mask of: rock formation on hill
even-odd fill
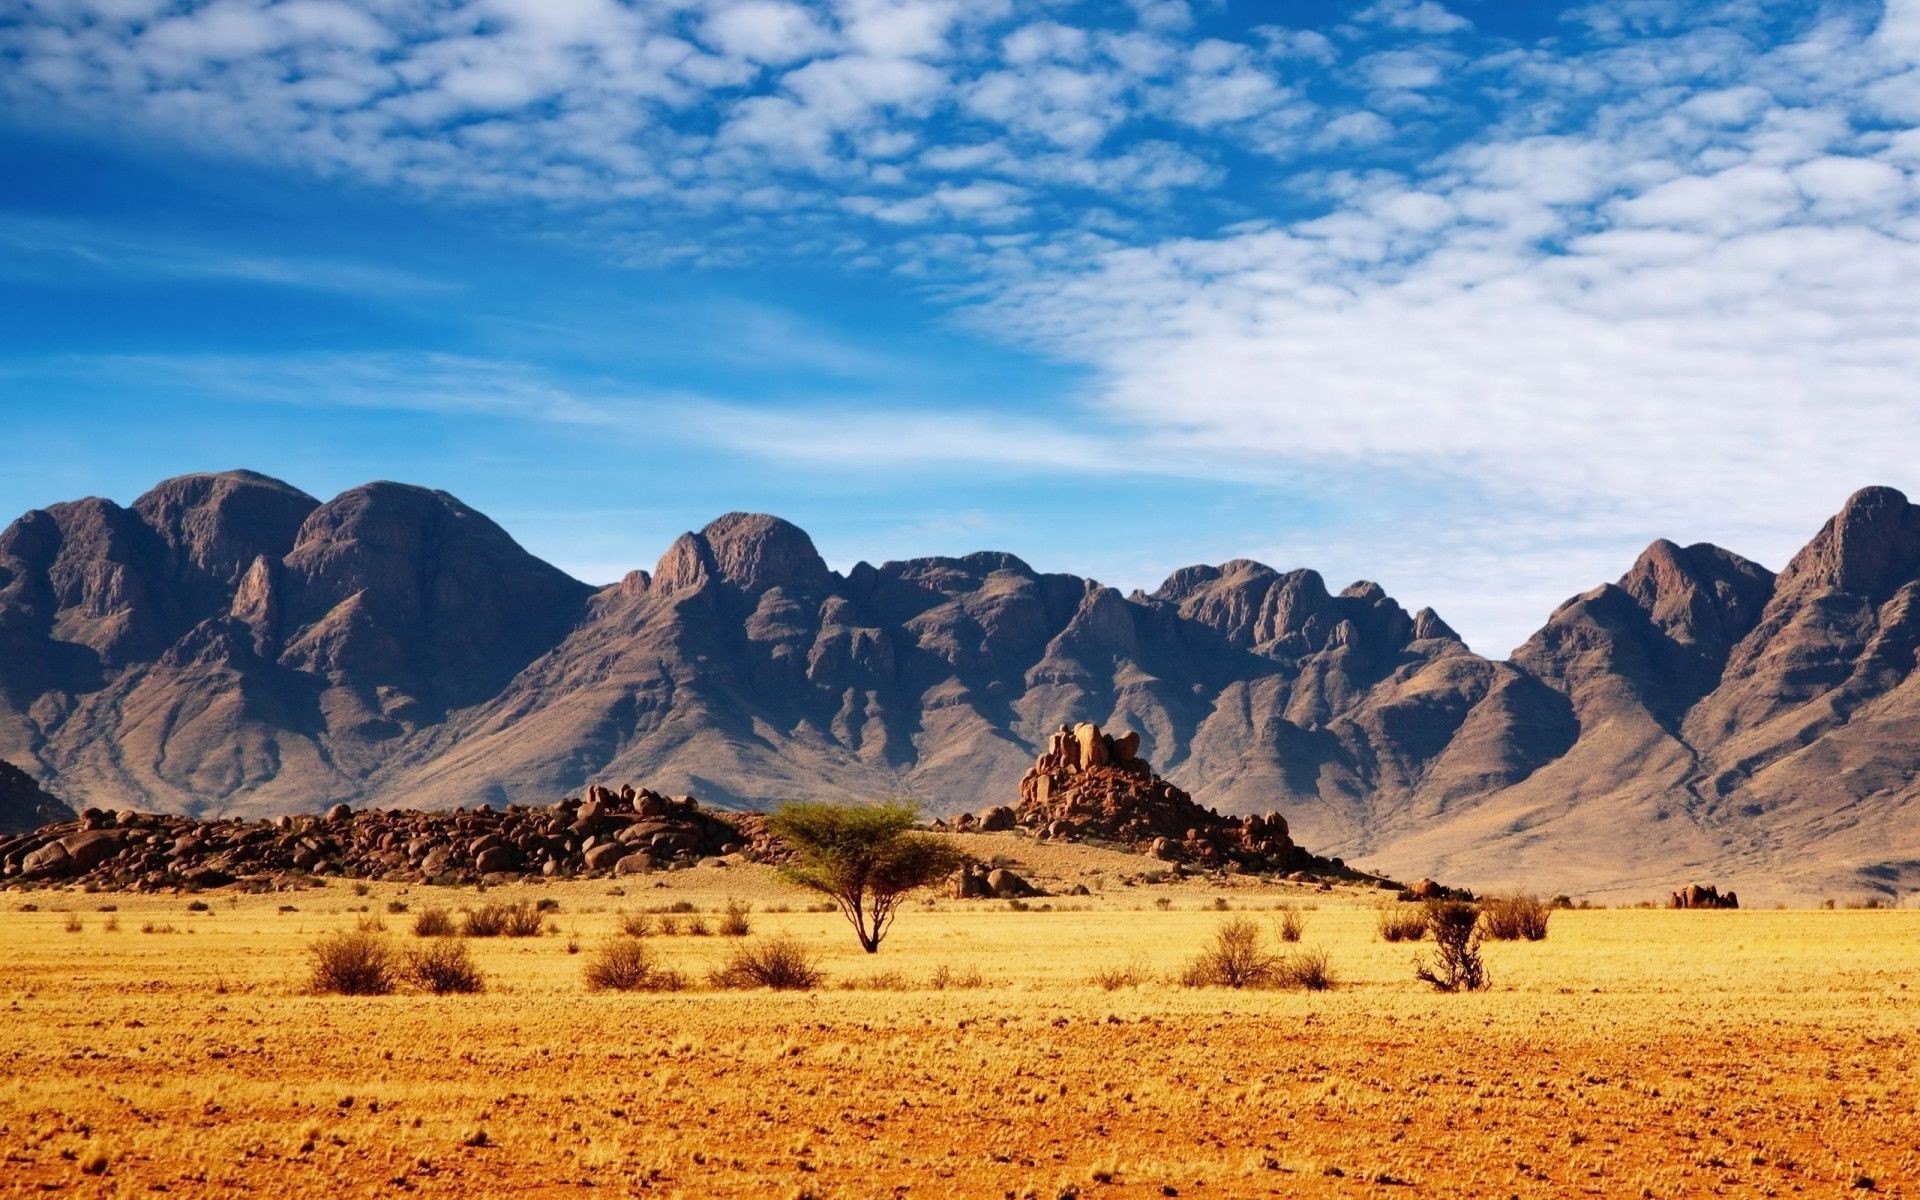
[[[0,534],[0,753],[78,804],[215,815],[315,812],[337,802],[428,809],[541,803],[609,775],[742,806],[793,798],[910,793],[935,814],[972,810],[1023,774],[1063,722],[1138,729],[1143,752],[1198,804],[1231,814],[1281,811],[1298,843],[1394,875],[1632,899],[1666,895],[1677,873],[1735,884],[1751,901],[1900,895],[1920,886],[1920,679],[1920,515],[1897,491],[1860,492],[1778,576],[1719,547],[1655,542],[1620,579],[1571,599],[1504,662],[1473,654],[1431,610],[1410,613],[1370,582],[1331,592],[1316,573],[1238,561],[1176,570],[1156,591],[1129,595],[996,552],[829,569],[803,531],[774,517],[733,513],[675,541],[656,567],[596,591],[537,561],[494,524],[445,493],[379,482],[324,502],[247,471],[168,480],[126,508],[94,498],[29,512]]]
[[[32,778],[11,763],[0,761],[0,837],[28,832],[51,823],[73,819],[75,815],[67,805],[42,789]]]
[[[0,840],[0,882],[85,882],[108,888],[155,890],[182,887],[215,887],[237,882],[258,888],[302,886],[312,876],[334,874],[377,880],[472,882],[497,874],[538,874],[548,877],[637,874],[689,864],[699,858],[743,853],[752,859],[772,852],[759,817],[751,814],[719,814],[704,809],[690,797],[670,798],[648,789],[591,787],[583,797],[566,799],[550,807],[440,811],[355,811],[342,803],[323,816],[284,816],[274,820],[196,819],[177,815],[89,810],[80,816]]]
[[[1064,840],[1096,839],[1147,851],[1160,859],[1211,868],[1228,865],[1263,871],[1304,870],[1317,862],[1289,840],[1287,822],[1277,813],[1227,818],[1194,802],[1186,792],[1156,775],[1139,752],[1140,735],[1130,731],[1111,736],[1089,722],[1058,729],[1020,784],[1020,802],[1013,811],[1013,821],[1043,837]]]

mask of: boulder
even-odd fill
[[[326,820],[330,822],[343,822],[350,821],[353,816],[353,809],[346,803],[340,803],[331,807],[326,814]]]
[[[497,844],[485,848],[474,856],[474,869],[484,874],[507,872],[515,870],[519,864],[519,856],[513,849],[502,844]]]
[[[619,858],[614,867],[616,874],[625,875],[644,873],[655,869],[656,861],[652,855],[644,852],[627,853]]]
[[[617,841],[609,841],[589,848],[584,855],[584,863],[586,868],[593,871],[614,870],[619,862],[629,854],[628,848]]]
[[[1039,894],[1037,889],[1012,871],[1002,868],[991,870],[986,876],[985,883],[988,890],[994,898],[1017,898]]]
[[[66,849],[70,860],[70,870],[76,873],[83,873],[91,870],[120,852],[125,843],[124,834],[117,830],[102,829],[75,834],[63,839],[60,844]]]
[[[1440,899],[1445,893],[1445,888],[1430,878],[1422,877],[1407,888],[1408,895],[1417,900]]]
[[[21,875],[26,878],[52,878],[61,877],[72,872],[71,858],[63,844],[56,841],[41,847],[26,855],[21,864]]]
[[[1017,821],[1015,810],[1008,806],[995,806],[982,811],[978,817],[977,827],[980,832],[997,832],[1010,830],[1016,827]]]

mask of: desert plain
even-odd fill
[[[1008,833],[966,839],[1057,894],[1021,903],[928,896],[910,901],[878,955],[862,954],[844,920],[760,865],[704,866],[648,876],[457,888],[348,881],[274,894],[128,894],[39,888],[0,895],[0,1195],[332,1197],[522,1195],[707,1197],[1920,1196],[1920,913],[1904,910],[1559,909],[1543,942],[1487,942],[1488,991],[1442,995],[1412,978],[1413,959],[1430,944],[1382,941],[1376,927],[1390,892],[1222,877],[1160,880],[1149,860],[1089,846],[1041,845]],[[548,900],[544,936],[467,940],[487,983],[482,995],[312,995],[309,948],[320,935],[378,921],[400,951],[420,910]],[[582,969],[632,913],[675,908],[710,925],[729,899],[751,906],[752,940],[790,932],[816,953],[826,981],[810,992],[715,990],[703,980],[742,938],[650,934],[648,944],[691,985],[673,993],[589,992]],[[1329,991],[1188,988],[1177,975],[1226,918],[1248,916],[1271,933],[1288,905],[1301,917],[1301,947],[1325,952],[1336,982]]]

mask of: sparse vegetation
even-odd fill
[[[1536,896],[1519,894],[1485,898],[1481,903],[1481,919],[1485,937],[1495,940],[1519,940],[1538,941],[1546,939],[1551,908]]]
[[[717,931],[721,936],[734,937],[745,937],[751,933],[751,923],[749,917],[750,907],[734,898],[729,897]]]
[[[741,942],[730,953],[724,965],[712,972],[711,981],[717,988],[743,988],[764,987],[776,990],[810,990],[818,987],[825,977],[813,956],[797,939],[785,935]]]
[[[641,938],[621,936],[607,940],[585,963],[584,978],[589,991],[679,991],[685,987],[685,975],[660,965],[651,946]]]
[[[445,910],[430,907],[417,914],[413,923],[412,930],[416,936],[426,938],[437,938],[451,936],[457,932],[456,924]]]
[[[424,991],[436,994],[468,994],[484,991],[484,980],[466,944],[458,937],[442,936],[407,951],[403,974],[408,982]]]
[[[1271,979],[1279,958],[1265,949],[1259,924],[1243,915],[1223,921],[1216,929],[1210,944],[1187,966],[1179,981],[1190,988],[1215,986],[1237,988],[1263,985]]]
[[[1143,955],[1136,955],[1123,965],[1104,968],[1095,972],[1089,982],[1107,992],[1143,985],[1151,980],[1152,972]]]
[[[619,923],[619,932],[625,936],[637,938],[651,936],[656,929],[653,917],[643,912],[622,914]]]
[[[768,829],[792,849],[799,861],[781,872],[788,881],[826,895],[849,920],[864,951],[875,953],[889,930],[901,899],[912,891],[940,882],[966,864],[966,855],[943,839],[914,831],[917,816],[913,806],[898,801],[872,805],[839,805],[815,802],[784,805],[768,819]]]
[[[1336,983],[1330,964],[1330,957],[1325,949],[1294,950],[1281,957],[1273,971],[1273,984],[1278,987],[1314,991],[1330,990]]]
[[[539,936],[544,930],[543,914],[531,903],[521,902],[513,904],[487,904],[474,908],[465,915],[463,929],[466,936],[474,938],[500,937],[521,938]]]
[[[1391,943],[1424,940],[1429,930],[1428,914],[1424,907],[1416,904],[1397,903],[1382,910],[1378,919],[1377,932],[1381,940]]]
[[[393,952],[384,935],[373,931],[357,929],[327,934],[311,944],[312,967],[310,987],[314,993],[360,996],[388,994],[393,991],[396,980],[396,966]]]
[[[1300,942],[1304,928],[1304,918],[1298,906],[1289,904],[1281,907],[1277,925],[1278,936],[1282,942],[1291,944]]]
[[[1481,914],[1476,906],[1465,901],[1429,901],[1425,906],[1428,928],[1435,944],[1435,955],[1432,962],[1421,956],[1415,959],[1415,977],[1444,992],[1480,990],[1490,985],[1481,950]]]

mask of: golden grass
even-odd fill
[[[1440,996],[1411,978],[1413,945],[1378,940],[1378,893],[1237,885],[1118,886],[1132,859],[1075,850],[1034,872],[1107,884],[1092,897],[1040,901],[1024,913],[990,901],[910,903],[879,955],[862,955],[845,924],[755,869],[702,870],[608,882],[463,890],[375,885],[363,899],[345,885],[277,896],[211,896],[210,912],[188,912],[187,898],[0,893],[0,1196],[66,1188],[83,1195],[341,1195],[1018,1196],[1463,1196],[1821,1195],[1914,1194],[1920,1175],[1920,913],[1559,911],[1548,941],[1486,944],[1492,991]],[[558,899],[554,935],[467,943],[488,984],[483,995],[346,997],[306,995],[309,943],[404,900],[415,909]],[[712,922],[732,895],[752,904],[753,940],[790,933],[818,954],[828,980],[815,993],[717,992],[700,983],[741,942],[723,938],[648,938],[660,961],[695,983],[682,994],[588,993],[579,948],[617,937],[623,913],[689,900]],[[1339,986],[1331,992],[1192,990],[1170,981],[1225,918],[1214,899],[1270,927],[1286,902],[1302,906],[1305,948],[1326,951]],[[110,898],[124,926],[107,932],[93,913]],[[405,919],[388,923],[397,950],[416,943]],[[1008,842],[1030,871],[1039,848]]]

